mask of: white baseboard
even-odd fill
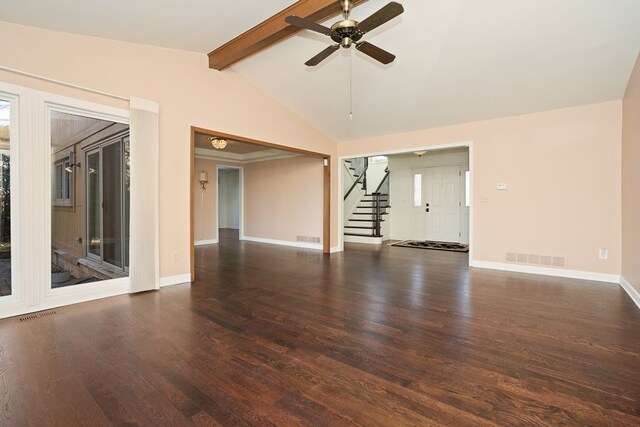
[[[638,307],[639,309],[640,307],[640,292],[628,281],[623,277],[621,277],[620,282],[621,287],[625,290],[630,297],[635,303]]]
[[[344,238],[344,242],[347,243],[359,243],[377,245],[381,245],[382,243],[382,237],[357,236],[353,236],[345,235]]]
[[[621,276],[619,275],[593,272],[555,268],[534,266],[515,264],[481,261],[474,260],[470,262],[470,267],[507,271],[558,277],[613,283],[619,284]]]
[[[218,239],[212,239],[208,240],[202,240],[196,241],[194,242],[194,246],[201,246],[206,245],[215,244],[219,243]]]
[[[330,254],[341,252],[342,252],[342,251],[339,246],[335,246],[337,247],[331,247],[330,250]]]
[[[160,288],[179,284],[190,283],[191,281],[191,274],[183,274],[179,275],[164,277],[160,278]]]
[[[260,238],[256,237],[244,236],[242,240],[260,243],[294,247],[299,248],[319,250],[323,250],[323,245],[319,243],[314,243],[291,241],[278,240],[272,239]]]

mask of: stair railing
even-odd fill
[[[382,215],[381,208],[381,196],[386,195],[388,198],[389,192],[389,178],[390,174],[388,168],[385,171],[385,175],[378,186],[375,192],[372,193],[374,206],[374,237],[382,237],[381,230]],[[388,199],[384,201],[388,204]]]
[[[390,173],[388,169],[388,168],[384,170],[386,172],[383,178],[378,186],[375,191],[376,193],[389,194],[389,179]]]
[[[353,169],[353,173],[356,177],[356,179],[344,196],[345,201],[351,193],[358,184],[362,183],[363,187],[362,187],[366,195],[367,187],[367,182],[366,173],[368,169],[368,158],[359,158],[351,160],[351,168]]]

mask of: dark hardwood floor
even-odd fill
[[[224,239],[218,245],[196,248],[198,280],[192,285],[180,285],[145,294],[119,297],[57,309],[56,315],[23,322],[13,319],[0,320],[0,426],[145,425],[308,425],[312,426],[489,425],[640,425],[640,312],[618,285],[468,269],[467,254],[383,246],[379,248],[351,244],[347,252],[326,257],[317,252]]]

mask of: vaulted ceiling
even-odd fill
[[[366,40],[398,55],[392,65],[380,65],[359,52],[342,50],[314,69],[303,63],[330,44],[325,37],[314,33],[301,33],[255,55],[222,72],[237,72],[260,87],[321,130],[340,141],[618,99],[622,97],[633,65],[640,49],[640,1],[634,0],[399,0],[405,8],[404,15],[366,35]],[[247,3],[216,0],[186,0],[176,3],[141,0],[136,1],[112,0],[108,2],[61,0],[45,2],[34,0],[0,0],[0,19],[13,22],[70,32],[207,53],[291,4],[294,0],[273,0]],[[361,20],[386,4],[388,0],[370,0],[354,10],[352,18]],[[353,83],[353,120],[349,119],[349,80]]]

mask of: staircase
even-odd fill
[[[383,218],[388,215],[387,209],[390,208],[389,203],[389,195],[382,193],[373,193],[371,194],[365,194],[360,200],[354,211],[349,217],[344,227],[344,235],[351,236],[382,237],[381,230],[381,223],[385,221]]]
[[[367,171],[369,167],[367,158],[346,160],[347,166],[353,178],[353,183],[344,196],[345,202],[351,195],[350,204],[353,209],[345,220],[344,230],[345,240],[354,242],[380,244],[383,236],[382,225],[389,213],[389,170],[384,168],[384,176],[372,192],[367,192]],[[354,198],[358,194],[352,194],[357,186],[361,186],[359,200]],[[380,171],[376,174],[380,180]]]

